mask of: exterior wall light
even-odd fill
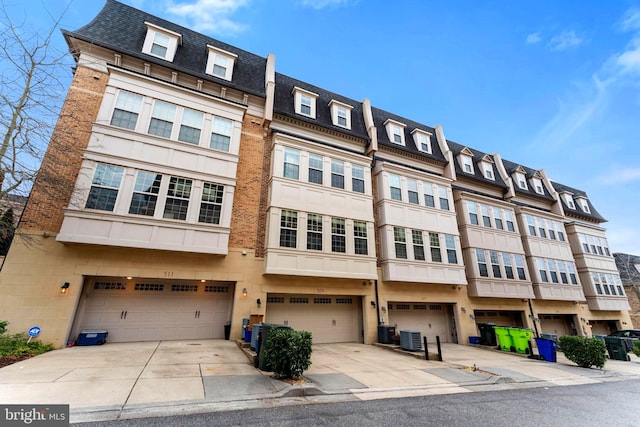
[[[65,282],[60,288],[60,293],[62,294],[66,294],[69,288],[70,284],[69,282]]]
[[[261,300],[259,297],[256,301],[257,307],[260,308],[261,306]]]
[[[246,297],[248,293],[247,290],[247,288],[243,288],[242,293],[243,297]]]

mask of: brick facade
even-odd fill
[[[265,131],[265,143],[262,164],[262,170],[260,196],[258,221],[257,226],[257,236],[255,257],[264,257],[266,244],[267,204],[268,206],[269,181],[271,166],[272,142],[273,134],[269,131]]]
[[[79,65],[76,70],[71,86],[61,112],[28,202],[25,208],[18,231],[37,230],[57,233],[61,226],[64,213],[63,209],[67,207],[77,178],[82,160],[82,154],[88,143],[91,133],[92,124],[96,119],[108,81],[108,75]]]

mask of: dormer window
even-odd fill
[[[142,52],[171,62],[173,61],[177,48],[182,42],[182,38],[181,34],[168,30],[148,22],[144,22],[147,28],[147,32],[143,46]]]
[[[333,99],[329,104],[331,111],[332,121],[334,125],[342,127],[347,129],[351,129],[351,111],[353,107],[349,105],[339,102]]]
[[[432,134],[418,129],[414,129],[411,133],[414,139],[414,144],[415,142],[416,147],[419,151],[431,154],[431,143],[430,138]]]
[[[406,125],[391,119],[389,119],[384,122],[384,125],[386,128],[389,140],[393,143],[405,146],[404,133],[404,129]]]
[[[536,193],[543,195],[545,194],[544,192],[544,188],[541,179],[537,178],[534,177],[532,180],[534,188]]]
[[[292,92],[294,96],[295,112],[302,115],[316,119],[316,101],[319,95],[295,86]]]
[[[491,165],[486,163],[483,163],[484,173],[484,175],[486,179],[495,180],[493,172],[493,169]]]
[[[525,175],[521,173],[516,173],[515,175],[517,184],[520,189],[527,190],[528,188],[526,181]]]
[[[571,209],[575,209],[575,206],[572,195],[568,193],[565,193],[563,196],[565,200],[566,205]]]
[[[208,56],[206,68],[206,73],[231,82],[235,62],[237,55],[207,44]]]
[[[458,158],[462,171],[469,174],[474,174],[473,159],[473,152],[465,147],[458,156]]]
[[[580,204],[582,210],[587,213],[590,213],[590,211],[587,199],[580,197],[578,200]]]

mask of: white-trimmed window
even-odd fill
[[[521,280],[526,280],[526,276],[524,264],[524,260],[521,254],[514,254],[514,257],[518,274],[518,278]]]
[[[346,223],[344,218],[337,218],[333,217],[331,220],[331,240],[332,244],[331,248],[332,252],[346,253]]]
[[[364,167],[357,165],[351,165],[352,181],[352,191],[360,193],[365,193],[365,174]]]
[[[490,250],[489,252],[491,265],[492,267],[492,274],[494,278],[501,278],[502,276],[501,272],[500,257],[498,252]]]
[[[232,53],[210,45],[207,45],[208,56],[205,73],[218,77],[228,81],[232,80],[234,65],[237,58],[236,54]]]
[[[135,130],[142,103],[143,97],[140,95],[121,90],[118,93],[110,124],[116,126],[132,130]]]
[[[497,229],[504,230],[504,226],[502,216],[503,210],[495,207],[492,207],[492,208],[494,219],[495,224]]]
[[[472,201],[467,201],[467,211],[468,209],[470,223],[474,225],[479,225],[479,222],[476,203]]]
[[[413,137],[416,148],[420,151],[426,153],[432,153],[431,142],[430,138],[432,134],[418,129],[414,129],[411,133]]]
[[[435,207],[434,197],[433,192],[433,184],[429,183],[430,182],[425,182],[424,184],[423,182],[424,202],[425,206],[430,207]]]
[[[401,183],[401,179],[399,175],[391,174],[389,175],[390,195],[391,199],[400,201],[402,200]]]
[[[445,210],[449,210],[449,199],[447,187],[443,186],[438,186],[438,190],[439,200],[440,209]]]
[[[148,131],[149,135],[150,134],[167,138],[171,137],[173,126],[173,122],[175,121],[176,105],[159,100],[155,100]]]
[[[481,164],[483,165],[484,175],[485,178],[491,180],[495,180],[494,174],[493,172],[493,168],[491,164],[484,162]]]
[[[571,209],[575,209],[575,205],[572,194],[566,193],[562,195],[564,196],[565,201],[566,205]]]
[[[142,51],[144,53],[172,62],[174,59],[177,48],[182,42],[182,38],[181,34],[168,30],[148,22],[144,22],[147,28],[147,32],[143,46]]]
[[[396,121],[391,119],[387,119],[384,123],[384,125],[387,131],[388,137],[390,142],[401,145],[405,146],[404,130],[406,126],[405,124]]]
[[[511,259],[511,255],[508,253],[502,253],[502,258],[503,264],[505,271],[505,275],[507,279],[514,279],[514,274]]]
[[[186,220],[193,181],[190,179],[180,177],[172,176],[169,181],[163,216],[164,219]]]
[[[336,159],[331,159],[331,187],[336,188],[344,189],[345,187],[344,166],[344,162]]]
[[[96,166],[88,198],[86,202],[85,208],[108,211],[113,211],[115,206],[124,171],[123,167],[107,164],[99,163]]]
[[[441,246],[439,237],[438,233],[429,232],[429,238],[431,257],[431,262],[442,262]]]
[[[424,243],[423,238],[422,231],[418,230],[412,230],[413,251],[415,260],[423,261],[425,260]]]
[[[481,277],[489,277],[486,261],[486,257],[485,252],[483,249],[476,249],[476,255],[479,273]]]
[[[214,115],[212,122],[212,131],[210,139],[210,148],[227,152],[229,151],[233,127],[233,123],[231,120],[215,116]]]
[[[394,238],[395,254],[396,258],[401,259],[407,259],[406,236],[405,229],[401,227],[394,227]]]
[[[353,221],[354,233],[354,248],[355,254],[360,255],[368,255],[368,250],[367,227],[367,223],[363,221]]]
[[[515,174],[517,183],[519,188],[524,189],[522,190],[527,190],[528,188],[525,175],[521,173],[517,173]]]
[[[474,171],[472,159],[470,156],[464,154],[460,154],[460,161],[463,172],[470,174],[474,174]]]
[[[580,197],[578,200],[580,204],[582,210],[587,213],[590,213],[590,210],[588,202],[585,198]]]
[[[544,191],[543,183],[542,183],[541,179],[534,177],[532,179],[534,187],[536,193],[543,195],[545,194]]]
[[[292,92],[294,96],[294,101],[295,113],[303,115],[315,119],[316,117],[316,101],[318,97],[318,94],[305,90],[296,86],[294,87]]]
[[[221,215],[223,199],[224,189],[223,185],[206,182],[203,185],[203,187],[200,208],[198,222],[212,224],[219,224]]]
[[[322,185],[323,181],[323,157],[317,154],[309,153],[309,161],[308,182],[314,183]]]
[[[490,214],[488,205],[480,204],[482,219],[483,226],[486,227],[490,228],[492,227]]]
[[[178,140],[193,144],[198,145],[200,140],[202,126],[204,114],[201,112],[185,108],[183,109],[182,120],[178,137]]]
[[[284,161],[283,176],[287,178],[298,180],[299,176],[300,152],[297,150],[292,148],[286,147],[284,150]]]
[[[526,219],[528,227],[529,235],[532,236],[537,236],[535,222],[534,217],[530,215],[526,215]]]
[[[515,227],[514,222],[513,215],[512,211],[508,210],[504,210],[505,214],[507,229],[508,231],[515,232]]]
[[[297,244],[297,228],[298,214],[296,211],[282,210],[281,213],[280,232],[280,236],[279,243],[280,247],[296,248]]]
[[[447,257],[448,263],[452,264],[456,264],[458,263],[458,259],[456,250],[455,237],[452,235],[445,235],[445,241],[447,253]]]
[[[411,178],[407,178],[408,202],[414,204],[419,204],[418,185],[416,180]]]
[[[322,235],[323,227],[323,220],[321,215],[309,213],[307,216],[307,249],[312,250],[322,250],[322,243],[323,239]]]
[[[353,107],[335,100],[332,100],[328,103],[331,110],[332,123],[337,126],[342,127],[347,129],[351,129],[351,111]]]
[[[154,172],[139,170],[137,174],[129,210],[129,214],[150,216],[154,216],[162,178],[162,175]]]

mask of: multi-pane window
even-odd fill
[[[418,132],[416,133],[417,139],[417,145],[419,150],[423,152],[430,153],[431,153],[431,149],[430,138],[426,135]]]
[[[347,127],[348,123],[347,115],[348,115],[347,109],[343,107],[337,105],[336,110],[336,117],[338,126]]]
[[[603,293],[603,290],[601,285],[600,282],[600,277],[599,273],[593,272],[592,275],[592,282],[593,282],[596,289],[596,293],[600,295],[604,294]]]
[[[204,114],[203,113],[185,108],[183,111],[182,120],[178,137],[178,140],[198,145],[200,140],[201,131]]]
[[[569,273],[569,277],[572,284],[577,284],[577,277],[575,267],[573,263],[572,262],[568,262],[567,264],[567,268]]]
[[[414,253],[414,259],[424,261],[425,259],[424,245],[422,232],[418,230],[412,230],[413,249]]]
[[[417,182],[415,179],[407,178],[408,199],[409,203],[418,204],[419,204],[418,189]]]
[[[153,41],[151,48],[151,53],[160,57],[165,58],[166,56],[170,40],[170,37],[164,34],[155,32],[154,36]]]
[[[502,277],[500,264],[498,252],[494,251],[489,251],[491,266],[492,264],[492,269],[493,277],[496,278],[500,278]]]
[[[364,167],[357,165],[352,165],[351,172],[352,170],[352,189],[354,192],[363,193],[365,192],[365,182],[364,177],[365,179]]]
[[[300,112],[303,114],[311,116],[312,106],[312,100],[310,96],[301,93],[300,98]]]
[[[502,214],[503,210],[495,207],[492,208],[493,211],[494,221],[497,229],[503,230],[504,228],[502,217]]]
[[[526,218],[528,227],[529,235],[534,236],[536,236],[536,230],[534,218],[530,215],[526,215]]]
[[[550,239],[555,240],[556,240],[556,235],[554,227],[554,223],[550,220],[545,220],[549,236]]]
[[[535,217],[537,218],[535,218],[538,228],[539,232],[539,236],[543,238],[546,238],[547,236],[546,234],[545,223],[544,219]]]
[[[486,227],[491,227],[491,220],[488,206],[486,205],[481,204],[480,206],[482,215],[483,225]]]
[[[401,191],[401,180],[399,175],[391,174],[389,176],[390,189],[390,193],[391,199],[396,200],[402,200]]]
[[[445,235],[445,241],[447,253],[447,257],[448,263],[453,264],[457,264],[457,255],[456,250],[455,239],[453,235]]]
[[[622,296],[626,295],[624,293],[622,284],[621,279],[618,274],[614,274],[613,276],[612,274],[613,281],[618,291],[618,295]]]
[[[331,159],[331,187],[336,188],[344,189],[344,162],[336,159]]]
[[[536,260],[538,267],[539,272],[541,281],[544,282],[549,282],[544,259],[538,258]]]
[[[506,217],[507,230],[513,232],[515,231],[514,221],[512,212],[509,210],[505,210],[505,219]]]
[[[479,225],[476,203],[471,201],[467,201],[467,207],[469,214],[469,219],[471,224],[475,225]]]
[[[563,241],[565,241],[564,229],[562,223],[558,222],[559,221],[554,221],[554,223],[558,238],[558,240]]]
[[[280,247],[296,248],[297,243],[297,212],[293,211],[284,210],[281,212],[280,231]]]
[[[331,232],[332,252],[346,253],[346,233],[345,218],[331,218]]]
[[[322,221],[322,216],[315,214],[308,214],[307,219],[307,249],[314,250],[322,250],[322,231],[323,226]]]
[[[429,241],[430,245],[431,257],[432,262],[442,262],[442,258],[440,245],[440,241],[438,233],[433,233],[429,232]]]
[[[438,186],[438,190],[440,209],[445,210],[449,210],[449,205],[448,192],[446,187],[442,186]]]
[[[424,202],[425,206],[430,207],[435,207],[433,191],[433,185],[430,183],[424,183],[423,185],[424,197]]]
[[[551,259],[547,259],[547,263],[549,272],[550,273],[551,281],[554,283],[559,283],[558,279],[558,275],[556,270],[555,261]]]
[[[391,125],[392,141],[390,141],[399,144],[403,144],[402,130],[399,126]]]
[[[173,123],[175,116],[176,106],[172,104],[157,100],[156,99],[154,106],[148,131],[149,134],[151,134],[167,138],[171,137]]]
[[[581,233],[578,234],[584,253],[590,253],[596,255],[610,256],[610,252],[606,238],[601,238],[597,236],[588,235]]]
[[[123,167],[112,165],[99,163],[96,167],[89,195],[85,207],[89,209],[95,209],[113,212],[124,170]]]
[[[219,77],[226,78],[228,65],[229,63],[229,58],[219,54],[216,54],[214,59],[212,73]]]
[[[186,220],[187,213],[192,185],[192,180],[184,178],[172,176],[169,182],[169,186],[167,191],[167,195],[163,217],[169,219]]]
[[[321,184],[323,183],[323,160],[322,156],[314,154],[309,154],[309,162],[308,181],[312,183]]]
[[[406,236],[405,229],[401,227],[394,227],[394,240],[395,252],[396,258],[401,259],[407,259]]]
[[[219,224],[221,215],[224,190],[224,185],[205,182],[203,186],[198,222],[212,224]]]
[[[461,158],[463,170],[466,173],[472,174],[473,172],[472,160],[471,157],[465,155],[461,155]]]
[[[136,126],[143,98],[143,96],[120,90],[118,94],[114,110],[110,124],[116,126],[132,130],[134,130]]]
[[[358,221],[353,221],[354,233],[354,240],[355,254],[362,255],[368,255],[367,225],[366,222]]]
[[[212,123],[212,132],[210,140],[210,148],[222,151],[228,152],[229,150],[232,132],[233,122],[230,120],[215,116],[214,115]]]
[[[476,249],[476,256],[478,264],[479,272],[481,277],[489,277],[488,272],[486,261],[485,253],[483,249]]]
[[[136,180],[129,210],[129,214],[152,216],[154,215],[161,183],[162,175],[153,172],[143,171],[142,170],[137,172]]]
[[[502,253],[503,266],[504,266],[506,278],[510,279],[514,279],[514,274],[510,254],[506,253]]]
[[[568,284],[568,277],[566,271],[565,263],[563,261],[559,261],[558,264],[558,270],[560,277],[561,282],[564,284]]]
[[[492,167],[488,164],[485,164],[484,167],[484,174],[485,178],[492,180],[494,180],[494,176]]]
[[[291,148],[285,148],[284,153],[284,166],[283,175],[288,178],[295,179],[299,179],[299,173],[300,153],[299,151]]]
[[[514,257],[519,279],[522,280],[526,280],[525,268],[524,267],[524,260],[521,254],[514,254]]]

